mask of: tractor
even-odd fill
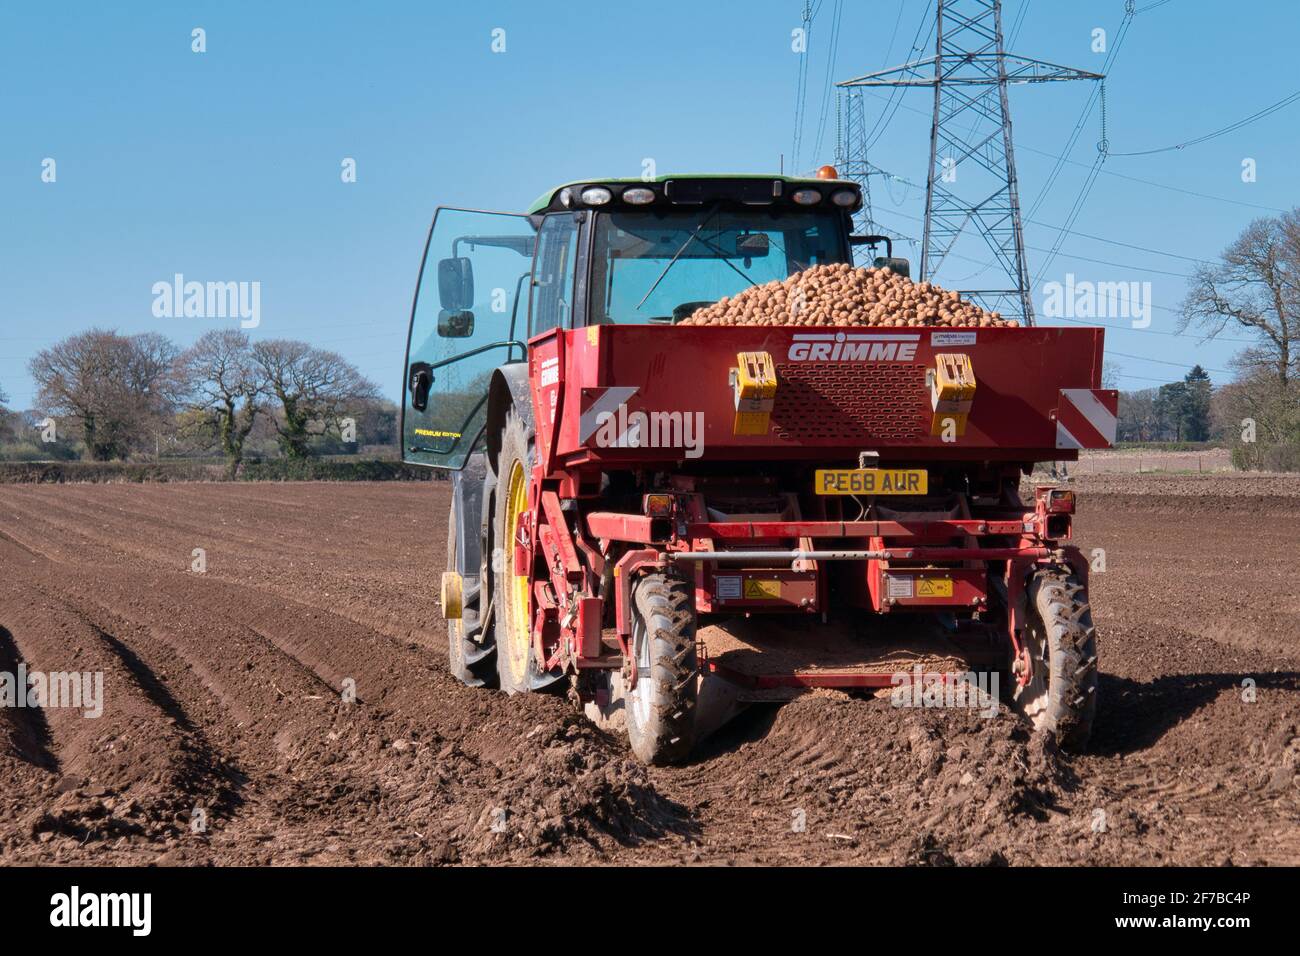
[[[929,328],[897,324],[812,329],[793,322],[725,326],[681,324],[700,307],[817,265],[851,263],[862,245],[874,267],[908,273],[885,237],[853,235],[860,188],[831,171],[814,179],[769,175],[688,175],[572,182],[544,194],[523,214],[439,207],[428,232],[409,323],[401,430],[404,461],[452,472],[446,563],[440,586],[452,674],[468,686],[568,694],[602,725],[625,727],[634,754],[650,764],[681,762],[701,736],[753,701],[781,701],[819,687],[882,695],[930,676],[988,672],[1000,676],[1000,698],[1069,749],[1085,746],[1096,709],[1097,649],[1087,594],[1089,563],[1070,541],[1075,493],[1057,484],[1021,485],[1039,461],[1075,461],[1081,448],[1107,447],[1114,439],[1117,394],[1100,387],[1104,330],[1090,327]]]

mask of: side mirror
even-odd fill
[[[874,252],[877,246],[883,243],[886,250],[885,257],[875,256],[872,264],[874,268],[885,268],[905,278],[910,278],[910,264],[907,259],[893,256],[892,240],[888,236],[878,235],[850,235],[849,240],[851,246],[867,246]]]
[[[905,258],[887,257],[877,257],[873,262],[873,267],[878,268],[885,268],[905,278],[910,278],[910,264],[909,260]]]
[[[469,337],[473,335],[475,317],[473,312],[467,309],[450,310],[444,309],[439,312],[437,320],[437,334],[441,337],[448,337],[452,338]]]
[[[455,311],[466,310],[473,308],[474,292],[474,284],[472,264],[468,257],[449,257],[438,261],[438,282],[440,305],[443,310]]]
[[[765,257],[769,256],[770,241],[767,233],[751,233],[736,236],[736,256],[747,259]]]

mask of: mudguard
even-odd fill
[[[485,454],[477,453],[470,457],[462,471],[452,472],[452,502],[449,520],[456,522],[457,540],[460,544],[454,569],[465,578],[477,580],[481,557],[479,529],[481,525],[484,487],[487,467]]]
[[[528,362],[517,362],[497,368],[493,374],[489,388],[487,417],[484,431],[487,453],[487,464],[490,471],[496,472],[502,430],[507,410],[513,406],[529,431],[535,433],[534,416],[528,378]]]

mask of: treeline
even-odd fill
[[[220,454],[233,476],[247,456],[305,460],[324,454],[355,452],[366,446],[392,446],[396,441],[396,406],[380,398],[378,388],[340,355],[300,341],[281,339],[252,342],[242,330],[211,330],[185,350],[157,332],[125,336],[113,330],[91,329],[38,352],[28,364],[37,388],[35,410],[8,412],[0,392],[0,457],[105,461]]]
[[[1216,427],[1215,408],[1217,397],[1209,374],[1197,364],[1182,380],[1152,388],[1120,392],[1117,438],[1118,442],[1203,442],[1225,439],[1221,429]]]
[[[1182,381],[1121,395],[1118,434],[1121,441],[1221,441],[1232,449],[1234,464],[1241,469],[1300,470],[1300,208],[1284,214],[1255,220],[1221,254],[1218,261],[1196,266],[1182,308],[1181,332],[1194,329],[1211,340],[1227,330],[1246,334],[1252,344],[1232,358],[1233,381],[1215,388],[1204,370],[1197,366]]]

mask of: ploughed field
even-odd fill
[[[597,730],[563,699],[471,690],[449,678],[436,588],[445,558],[447,483],[0,486],[0,672],[102,674],[102,715],[51,705],[0,709],[0,863],[403,864],[532,862],[1300,864],[1300,479],[1276,477],[1108,475],[1081,479],[1077,538],[1086,549],[1104,548],[1106,571],[1093,576],[1092,598],[1101,651],[1100,713],[1089,755],[1063,756],[1010,713],[892,708],[888,700],[818,692],[781,708],[755,708],[705,743],[689,766],[650,770],[634,762],[622,739]]]

